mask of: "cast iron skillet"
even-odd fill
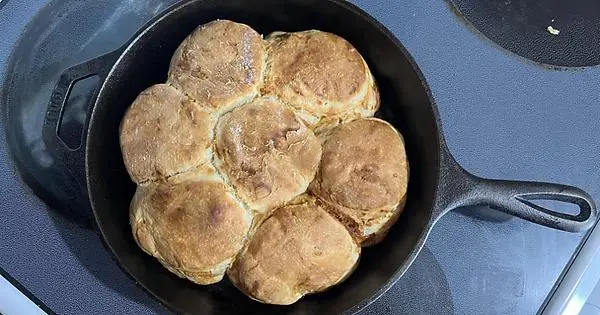
[[[177,4],[149,24],[121,49],[66,70],[59,80],[49,104],[43,131],[44,140],[55,155],[85,180],[99,231],[120,264],[138,283],[166,305],[179,312],[210,314],[258,314],[276,312],[295,314],[329,314],[343,312],[358,312],[386,291],[405,272],[421,249],[435,222],[449,210],[468,205],[485,205],[539,224],[567,231],[584,231],[595,222],[596,210],[591,197],[580,189],[557,184],[492,180],[479,178],[462,169],[453,159],[444,142],[437,110],[427,84],[413,59],[393,35],[374,19],[350,3],[340,0],[191,0]],[[165,80],[170,58],[181,41],[197,26],[218,18],[234,20],[248,24],[264,35],[275,30],[296,31],[310,29],[318,29],[335,33],[349,40],[362,54],[370,65],[381,90],[382,108],[379,115],[400,130],[405,138],[411,170],[406,209],[383,243],[364,251],[359,267],[345,283],[324,293],[306,297],[294,305],[287,307],[264,305],[249,299],[235,289],[227,280],[215,285],[204,287],[195,285],[172,274],[140,249],[133,240],[128,218],[128,208],[135,188],[124,167],[119,146],[119,124],[127,107],[144,88]],[[57,135],[63,107],[74,82],[93,75],[99,75],[102,83],[89,107],[88,123],[79,149],[69,149]],[[534,205],[531,200],[555,200],[576,204],[581,211],[576,215],[560,213]]]

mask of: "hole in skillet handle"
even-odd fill
[[[555,183],[486,179],[473,175],[460,166],[452,156],[446,146],[442,143],[440,159],[440,182],[434,215],[438,217],[450,210],[461,208],[464,213],[472,210],[463,207],[478,206],[484,206],[542,225],[552,228],[570,232],[581,232],[589,230],[597,220],[598,213],[593,200],[589,194],[579,188]],[[576,213],[561,212],[553,210],[546,206],[549,202],[554,207],[559,202],[571,204],[579,208]]]
[[[85,164],[85,155],[87,131],[92,110],[100,88],[113,64],[121,53],[120,49],[69,68],[62,73],[52,93],[46,112],[42,130],[43,141],[48,150],[55,160],[53,167],[57,168],[66,176],[65,180],[71,179],[73,183],[66,183],[64,188],[70,190],[76,205],[75,209],[69,209],[70,215],[74,215],[81,221],[89,225],[93,220],[87,190]],[[85,98],[79,100],[79,104],[68,104],[70,100],[75,100],[71,97],[74,86],[77,82],[82,82],[75,91],[78,95],[87,94]],[[73,113],[84,116],[76,119],[84,123],[73,123],[68,121]],[[91,89],[92,93],[83,90],[86,88]],[[66,137],[61,139],[61,135]]]
[[[595,222],[597,218],[597,210],[591,196],[584,191],[575,187],[553,183],[497,180],[478,178],[474,194],[479,195],[473,199],[478,200],[477,204],[486,205],[492,208],[544,226],[571,232],[580,232],[588,230]],[[579,211],[572,213],[549,209],[547,205],[557,206],[559,202],[571,204],[577,207]]]
[[[549,211],[552,211],[564,214],[572,215],[576,216],[580,213],[580,209],[579,205],[574,203],[555,200],[534,198],[535,199],[528,199],[522,198],[525,200],[521,200],[521,202],[525,202],[527,204],[531,203],[534,204],[530,206],[543,208]],[[526,198],[531,198],[535,196],[529,196]],[[516,197],[521,198],[523,197]]]
[[[87,117],[88,107],[94,96],[95,92],[99,85],[99,78],[97,74],[92,76],[75,81],[72,88],[67,97],[58,128],[58,137],[66,144],[69,149],[74,150],[80,148],[81,144],[84,124]]]

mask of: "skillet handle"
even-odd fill
[[[586,231],[596,222],[598,214],[593,200],[589,194],[579,188],[559,184],[540,182],[514,181],[489,179],[478,177],[468,172],[457,163],[444,144],[441,151],[440,165],[441,165],[440,181],[434,214],[439,218],[448,211],[461,207],[472,206],[487,206],[493,209],[548,227],[565,231],[574,232]],[[533,201],[558,201],[570,203],[579,207],[579,213],[575,215],[563,213],[537,205]]]
[[[53,91],[48,105],[42,129],[43,140],[46,146],[55,159],[59,161],[67,171],[71,173],[81,185],[85,185],[85,153],[87,132],[90,116],[100,88],[116,59],[120,54],[120,50],[95,58],[69,68],[62,73]],[[76,82],[97,75],[99,78],[100,84],[95,88],[90,101],[84,109],[86,113],[80,140],[80,145],[76,148],[69,147],[59,136],[59,130],[63,116],[64,110],[68,102],[69,96],[74,85]]]
[[[86,227],[94,226],[87,188],[85,161],[86,141],[90,116],[101,86],[120,53],[121,49],[115,51],[88,61],[65,70],[61,75],[51,95],[42,128],[42,138],[47,149],[54,159],[53,168],[57,170],[60,177],[62,195],[58,198],[54,206],[62,208],[60,210],[72,220]],[[82,130],[78,143],[79,147],[72,148],[58,135],[65,108],[69,100],[70,93],[75,83],[79,81],[97,74],[99,84],[94,89],[88,104],[84,104],[82,111],[85,116],[83,125],[78,127]]]
[[[481,196],[477,203],[524,219],[545,226],[571,232],[580,232],[589,229],[594,223],[597,217],[596,208],[591,196],[584,191],[575,187],[553,183],[499,180],[475,178],[477,193]],[[576,205],[579,209],[579,213],[575,215],[555,211],[533,203],[536,201],[560,201]]]

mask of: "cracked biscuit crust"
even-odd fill
[[[257,230],[253,237],[228,271],[228,276],[238,288],[254,299],[264,303],[284,305],[292,304],[305,295],[322,291],[341,282],[354,270],[360,255],[360,248],[343,225],[334,219],[315,198],[306,196],[303,201],[277,209]]]
[[[200,26],[182,42],[172,58],[166,83],[152,86],[138,96],[121,121],[120,140],[125,166],[138,187],[130,207],[130,221],[134,237],[140,247],[176,275],[204,285],[220,281],[227,270],[233,282],[250,297],[266,303],[290,305],[306,294],[322,291],[344,280],[356,266],[362,247],[378,242],[400,215],[405,199],[408,166],[401,136],[387,123],[371,118],[379,106],[379,92],[367,64],[351,44],[337,35],[319,31],[272,34],[265,40],[249,26],[225,20],[218,20]]]
[[[251,223],[251,216],[235,198],[221,180],[207,167],[202,171],[197,170],[173,177],[165,182],[138,187],[130,208],[130,220],[135,240],[144,251],[158,259],[166,268],[180,276],[187,278],[199,284],[208,284],[220,281],[233,258],[242,247]]]
[[[309,188],[311,192],[334,206],[338,218],[345,222],[357,235],[360,240],[375,236],[380,232],[385,233],[403,210],[408,184],[409,168],[402,136],[387,122],[374,118],[356,120],[339,126],[323,137],[323,150],[320,168],[314,181]]]
[[[264,42],[260,34],[247,25],[225,20],[217,20],[198,27],[193,33],[188,36],[175,52],[171,60],[168,81],[172,85],[200,104],[223,112],[248,101],[258,94],[265,68],[266,51]]]
[[[120,145],[125,165],[133,181],[139,184],[160,180],[186,171],[192,168],[210,161],[209,152],[212,142],[212,128],[216,122],[206,110],[190,100],[176,89],[166,84],[158,84],[148,88],[140,94],[128,109],[122,121],[120,128]]]
[[[272,97],[257,98],[252,102],[234,110],[221,118],[216,129],[215,151],[217,160],[217,166],[233,185],[241,199],[257,212],[265,212],[305,192],[309,184],[314,178],[321,156],[321,145],[315,135],[295,115],[293,111]]]
[[[276,32],[267,36],[268,68],[265,77],[265,85],[262,90],[266,94],[275,95],[284,102],[294,107],[301,118],[313,129],[327,128],[340,123],[362,117],[372,116],[379,107],[379,94],[368,66],[360,54],[349,42],[337,35],[321,31],[312,30],[292,33]]]

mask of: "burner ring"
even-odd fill
[[[489,0],[450,0],[460,15],[482,34],[500,46],[520,56],[542,64],[561,67],[582,67],[600,65],[600,36],[597,32],[600,28],[600,2],[593,0],[579,0],[573,1],[549,0],[545,1],[529,0],[505,0],[501,1]]]

